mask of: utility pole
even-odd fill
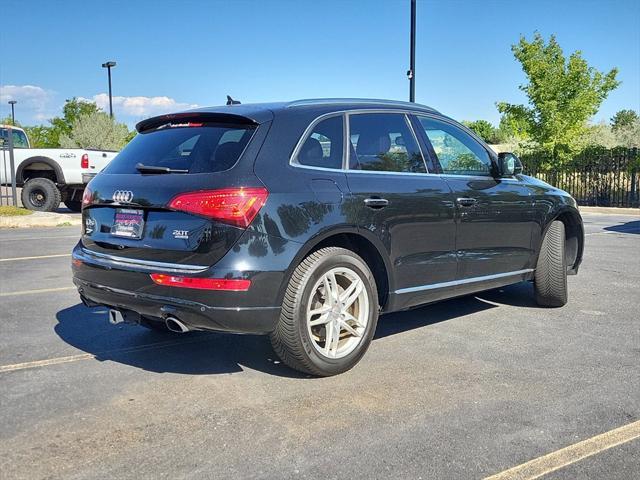
[[[116,62],[114,61],[109,61],[102,64],[102,68],[107,68],[108,72],[108,79],[109,101],[109,105],[110,117],[113,118],[112,95],[111,69],[111,68],[116,66]]]
[[[8,102],[11,106],[11,109],[12,123],[15,127],[15,112],[14,107],[17,102],[16,100],[11,100]]]
[[[409,99],[410,102],[415,102],[415,52],[416,30],[416,0],[411,0],[410,37],[410,66],[407,72],[407,76],[410,82]]]

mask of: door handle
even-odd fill
[[[457,198],[456,202],[461,206],[466,207],[472,206],[476,204],[477,203],[477,199],[469,197],[460,197],[462,198]]]
[[[386,199],[380,198],[368,198],[364,200],[364,202],[366,206],[374,209],[380,209],[386,207],[389,203],[390,202]]]

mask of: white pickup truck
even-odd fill
[[[115,157],[118,152],[85,149],[43,148],[38,149],[30,148],[30,143],[25,131],[19,128],[0,125],[0,185],[11,185],[11,177],[9,153],[7,149],[9,131],[12,132],[16,186],[22,187],[21,198],[23,206],[31,210],[50,211],[57,209],[62,201],[71,211],[80,211],[82,197],[85,185]]]

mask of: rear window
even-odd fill
[[[186,170],[190,174],[219,172],[231,168],[237,161],[255,131],[254,126],[206,123],[196,126],[183,126],[169,125],[138,134],[103,171],[109,174],[126,174],[139,173],[136,167],[139,163],[145,166],[163,167],[179,170]]]
[[[12,129],[13,144],[14,148],[29,148],[29,146],[26,135],[23,131]],[[0,131],[0,141],[3,147],[8,146],[8,129],[2,128]]]

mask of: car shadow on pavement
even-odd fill
[[[196,375],[225,374],[240,372],[247,368],[274,375],[293,378],[308,378],[309,376],[295,371],[282,364],[273,351],[267,336],[226,334],[211,332],[192,332],[182,335],[169,332],[158,332],[140,326],[125,324],[109,325],[106,308],[88,308],[80,304],[59,311],[56,316],[58,323],[55,327],[56,334],[66,343],[95,356],[98,361],[111,361],[158,373],[172,373]],[[524,283],[471,296],[458,298],[404,312],[400,312],[384,315],[380,318],[374,340],[416,329],[504,305],[525,306],[534,306],[530,284]]]
[[[623,224],[620,224],[607,227],[604,228],[605,231],[610,231],[619,233],[640,234],[640,221],[634,220],[635,221],[630,221]]]
[[[520,307],[539,308],[534,300],[532,284],[528,282],[522,282],[517,284],[480,293],[452,299],[424,306],[407,311],[387,314],[380,318],[374,339],[381,338],[414,329],[423,327],[455,318],[461,317],[503,305]]]

